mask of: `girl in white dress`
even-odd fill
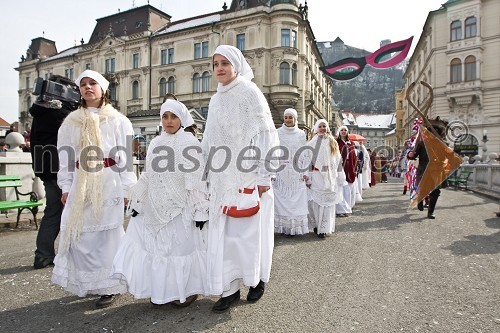
[[[134,210],[124,238],[113,264],[114,276],[121,277],[123,282],[127,284],[129,292],[136,298],[150,298],[150,302],[157,305],[169,303],[180,306],[187,306],[195,300],[198,294],[206,294],[206,250],[202,235],[204,221],[208,221],[208,203],[206,183],[202,181],[203,161],[200,144],[194,136],[182,129],[194,123],[185,105],[175,100],[167,100],[161,106],[160,115],[163,132],[151,141],[146,157],[146,166],[137,183],[132,189],[130,208]]]
[[[124,206],[129,188],[136,183],[137,179],[130,165],[133,156],[126,154],[127,140],[132,140],[133,130],[130,120],[114,109],[109,102],[108,81],[100,74],[91,70],[85,70],[75,81],[80,88],[82,99],[82,107],[68,115],[59,130],[58,139],[59,162],[58,185],[63,192],[61,200],[65,206],[61,218],[61,231],[59,245],[52,277],[52,281],[68,291],[80,296],[92,294],[101,296],[95,306],[104,307],[112,304],[116,294],[126,292],[126,288],[115,278],[110,277],[112,262],[124,233]]]
[[[213,54],[213,65],[214,74],[219,82],[217,92],[210,100],[208,116],[202,144],[207,163],[210,195],[210,226],[208,230],[208,244],[207,259],[208,283],[211,294],[223,296],[213,305],[213,311],[220,312],[228,310],[232,303],[240,299],[240,281],[250,288],[246,299],[251,302],[257,302],[264,293],[265,283],[269,282],[274,241],[274,197],[271,185],[271,175],[277,166],[272,166],[275,157],[272,153],[279,145],[279,141],[266,98],[253,81],[253,72],[240,50],[230,45],[219,45]],[[249,205],[240,204],[245,202]]]
[[[307,177],[304,171],[303,162],[305,154],[296,155],[297,151],[306,145],[306,137],[304,132],[298,128],[297,119],[297,111],[290,108],[284,111],[284,124],[278,129],[278,133],[280,144],[288,153],[288,158],[280,160],[282,170],[276,173],[276,177],[273,183],[273,188],[275,196],[275,214],[274,218],[275,232],[290,236],[306,234],[309,232],[308,219],[307,187],[305,181]]]
[[[327,121],[324,119],[319,119],[314,126],[314,136],[308,144],[313,149],[320,145],[317,150],[317,156],[313,156],[310,175],[307,182],[309,189],[309,220],[310,226],[317,233],[319,238],[323,238],[335,231],[335,206],[342,196],[342,187],[345,180],[341,166],[341,157],[337,142],[330,133]]]

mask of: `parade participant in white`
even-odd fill
[[[213,311],[226,311],[232,303],[240,298],[240,278],[250,289],[246,300],[257,301],[264,292],[264,283],[269,281],[274,241],[274,204],[269,164],[273,161],[266,160],[269,150],[279,145],[279,140],[266,99],[257,86],[252,82],[253,72],[240,50],[232,46],[222,45],[215,50],[213,58],[213,69],[219,83],[216,94],[210,100],[208,116],[202,144],[207,161],[210,198],[210,211],[207,260],[208,282],[211,294],[223,296],[213,307]],[[233,217],[243,215],[239,206],[245,195],[255,198],[256,192],[260,207],[256,204],[254,208],[259,209],[254,215],[246,217]]]
[[[151,141],[146,157],[146,168],[142,173],[137,184],[133,187],[130,208],[139,213],[131,218],[124,238],[113,264],[113,273],[127,283],[129,292],[136,298],[149,298],[153,304],[163,304],[173,301],[178,301],[171,304],[186,306],[196,299],[198,294],[205,294],[206,286],[206,249],[202,239],[203,221],[208,220],[208,195],[206,182],[201,181],[204,167],[200,143],[191,133],[185,132],[182,128],[192,124],[192,117],[184,104],[174,100],[168,100],[161,105],[160,114],[163,132]],[[202,224],[199,230],[195,225],[196,221]]]
[[[308,222],[307,189],[305,182],[307,177],[304,171],[304,160],[305,154],[296,157],[297,151],[306,144],[306,140],[305,133],[299,129],[297,120],[298,116],[296,110],[289,108],[284,111],[284,123],[277,131],[279,136],[280,144],[288,153],[288,159],[280,159],[280,171],[276,173],[276,177],[273,183],[273,187],[275,198],[275,215],[274,220],[275,228],[275,232],[287,235],[296,235],[307,234],[309,230]]]
[[[362,149],[364,162],[363,161],[362,179],[361,184],[362,182],[362,189],[367,189],[370,187],[371,179],[371,168],[370,155],[365,146],[363,142],[360,142],[360,148]]]
[[[58,145],[60,168],[58,175],[58,185],[63,192],[61,200],[65,206],[62,214],[59,252],[54,261],[55,265],[51,281],[60,285],[66,290],[80,296],[91,294],[102,295],[95,305],[99,307],[109,306],[114,300],[114,294],[126,292],[126,288],[116,278],[110,278],[113,259],[123,235],[124,211],[128,190],[137,180],[128,162],[131,157],[125,150],[128,139],[132,140],[133,132],[131,122],[109,104],[107,88],[110,83],[100,74],[91,70],[85,70],[75,81],[80,88],[82,99],[82,107],[68,115],[58,132]]]
[[[312,166],[308,182],[309,192],[309,226],[315,230],[319,238],[325,238],[326,234],[331,234],[335,229],[335,205],[342,197],[342,189],[345,179],[342,168],[341,157],[337,142],[330,133],[327,121],[324,119],[319,119],[314,126],[314,136],[308,144],[317,152],[317,156],[312,156]],[[315,149],[319,143],[319,149]]]

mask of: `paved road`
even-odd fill
[[[96,297],[78,298],[65,292],[50,282],[51,268],[36,271],[31,268],[36,232],[27,224],[18,230],[0,228],[0,332],[282,332],[500,332],[500,220],[494,213],[500,209],[497,201],[469,192],[444,190],[438,202],[435,221],[426,219],[424,212],[406,210],[407,198],[401,195],[401,180],[391,179],[388,184],[380,184],[364,193],[364,202],[357,205],[351,218],[337,218],[336,233],[323,241],[312,235],[288,238],[276,234],[272,278],[262,299],[256,304],[246,303],[246,288],[242,288],[242,299],[229,313],[215,314],[210,310],[217,297],[202,297],[187,309],[152,308],[147,300],[134,300],[129,295],[123,296],[110,308],[98,310],[93,307]]]

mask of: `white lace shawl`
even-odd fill
[[[273,187],[277,194],[278,194],[285,198],[291,198],[301,185],[303,186],[303,176],[306,172],[300,171],[305,169],[305,159],[306,155],[303,153],[299,156],[295,156],[298,150],[306,145],[306,140],[305,133],[297,127],[288,127],[284,124],[277,130],[280,142],[280,146],[285,147],[289,151],[288,159],[280,161],[281,167],[284,167],[284,169],[276,173],[276,178],[273,183]]]
[[[153,139],[149,145],[146,160],[146,167],[137,183],[132,189],[131,207],[144,214],[144,223],[150,237],[155,237],[163,227],[182,213],[184,226],[188,229],[195,219],[208,220],[208,198],[206,182],[202,181],[202,175],[204,166],[200,143],[193,135],[181,129],[174,134],[168,134],[164,132],[159,136]],[[135,208],[139,204],[143,207]]]
[[[209,110],[202,145],[206,161],[210,163],[212,170],[220,170],[225,163],[229,162],[223,171],[212,171],[207,174],[210,192],[211,212],[221,209],[222,205],[236,205],[236,191],[242,187],[255,186],[260,181],[267,178],[267,182],[270,184],[270,172],[263,166],[270,161],[265,161],[269,149],[279,145],[279,141],[268,104],[263,94],[253,82],[239,76],[227,85],[218,87],[218,92],[210,99]],[[237,167],[237,157],[245,147],[258,147],[262,156],[248,163],[257,164],[257,168],[250,172],[242,172]],[[210,158],[209,154],[211,150],[222,148]],[[252,150],[248,150],[246,156],[252,158]],[[230,160],[226,153],[230,151]]]

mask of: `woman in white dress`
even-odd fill
[[[63,192],[61,200],[65,206],[61,218],[61,231],[57,257],[55,257],[52,281],[70,292],[82,297],[88,294],[102,295],[96,304],[97,308],[112,305],[116,294],[126,292],[126,288],[115,278],[110,277],[112,262],[124,233],[124,207],[129,189],[137,180],[131,166],[131,154],[126,153],[127,140],[132,141],[133,133],[131,122],[111,106],[107,90],[109,83],[101,74],[91,70],[85,70],[75,81],[80,88],[82,99],[82,107],[68,115],[58,132],[58,147],[60,168],[58,174],[58,185]]]
[[[178,306],[187,306],[195,300],[198,294],[205,294],[206,286],[206,248],[203,241],[202,232],[204,221],[208,221],[208,195],[206,182],[202,182],[203,166],[203,158],[200,144],[194,136],[182,129],[191,125],[193,121],[185,105],[175,100],[167,100],[161,106],[160,115],[163,132],[151,141],[146,157],[146,167],[132,191],[130,207],[134,212],[131,218],[124,238],[113,264],[113,275],[120,277],[128,286],[128,291],[136,298],[150,298],[150,302],[156,305],[171,303]]]
[[[319,238],[323,238],[335,231],[335,206],[341,196],[341,187],[344,181],[339,175],[343,175],[341,167],[341,156],[337,142],[330,132],[326,119],[319,119],[314,126],[314,136],[308,143],[313,149],[319,147],[317,150],[317,156],[313,156],[310,175],[307,182],[309,189],[309,219],[310,227],[314,229]]]
[[[275,232],[290,236],[306,234],[309,232],[308,217],[307,187],[305,181],[307,177],[304,171],[304,167],[303,158],[304,154],[296,156],[297,151],[306,145],[306,137],[304,132],[298,128],[297,119],[297,110],[289,108],[284,111],[284,124],[278,129],[278,133],[280,144],[287,152],[289,158],[281,160],[281,170],[276,173],[276,177],[273,183],[273,187],[275,198],[275,214],[274,218]]]
[[[269,281],[274,243],[274,196],[271,187],[271,176],[277,167],[272,165],[278,155],[279,141],[270,110],[265,97],[258,87],[252,82],[253,72],[240,50],[230,45],[219,45],[213,54],[213,71],[219,83],[216,94],[210,100],[208,116],[202,144],[207,163],[210,198],[210,216],[209,220],[207,262],[209,293],[222,296],[213,306],[213,311],[220,312],[228,310],[232,303],[240,299],[240,281],[250,288],[246,301],[255,302],[261,298],[264,292],[265,283]]]

